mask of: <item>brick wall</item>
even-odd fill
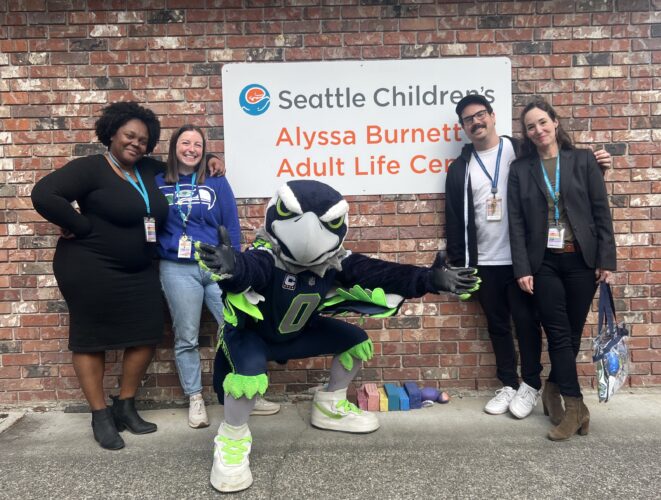
[[[535,93],[552,100],[578,144],[604,144],[614,156],[614,169],[607,174],[618,244],[619,271],[615,279],[616,306],[632,327],[632,386],[661,385],[661,64],[661,17],[659,0],[595,0],[519,2],[343,0],[205,0],[135,0],[128,11],[123,0],[0,0],[0,405],[66,404],[82,399],[67,351],[67,311],[50,270],[57,230],[34,213],[28,196],[35,180],[75,157],[101,151],[91,129],[102,105],[129,98],[146,104],[160,116],[165,130],[156,154],[164,154],[171,129],[189,121],[205,128],[212,150],[223,151],[221,68],[228,62],[424,58],[464,56],[507,56],[511,59],[515,113]],[[481,312],[476,302],[460,303],[453,298],[430,296],[406,304],[400,316],[383,321],[365,321],[378,353],[360,375],[370,381],[413,379],[451,389],[482,389],[496,385],[493,359]],[[350,248],[400,262],[430,263],[435,250],[443,245],[443,195],[352,197]],[[181,397],[173,361],[172,336],[169,331],[148,374],[141,397],[167,401]],[[271,391],[294,393],[327,379],[328,359],[306,359],[272,370]],[[262,222],[263,200],[238,200],[245,236]],[[591,313],[580,358],[581,383],[586,387],[593,385],[589,348],[596,317]],[[214,327],[207,312],[203,327],[204,382],[209,388]],[[107,389],[117,388],[118,353],[109,352]]]

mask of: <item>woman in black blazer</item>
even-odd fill
[[[526,155],[512,163],[508,183],[508,207],[510,238],[514,273],[522,290],[533,295],[547,337],[551,371],[542,396],[545,414],[550,415],[553,426],[548,435],[550,440],[566,440],[577,432],[587,434],[589,426],[589,412],[583,401],[576,368],[576,357],[579,351],[583,328],[599,281],[606,281],[616,268],[616,253],[612,223],[603,176],[591,151],[573,148],[571,140],[560,124],[554,109],[544,100],[535,100],[525,107],[520,118],[524,133],[524,148]]]

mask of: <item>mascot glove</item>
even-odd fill
[[[218,226],[219,245],[215,246],[200,242],[195,242],[196,251],[194,257],[199,264],[200,268],[211,273],[211,278],[216,281],[232,278],[236,268],[236,260],[235,251],[232,247],[228,231],[224,226]]]
[[[437,292],[449,292],[458,295],[461,300],[466,300],[470,297],[472,293],[478,290],[481,279],[476,275],[477,271],[475,268],[467,267],[456,267],[450,266],[445,263],[445,252],[438,252],[432,268],[432,275],[431,279],[432,285]]]

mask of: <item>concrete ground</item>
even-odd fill
[[[309,426],[310,402],[286,404],[277,416],[251,417],[250,426],[253,436],[252,469],[255,482],[250,489],[230,496],[236,499],[434,499],[451,498],[656,499],[661,497],[661,391],[620,392],[609,404],[598,404],[595,393],[585,395],[592,417],[589,435],[554,444],[545,437],[549,424],[539,404],[530,417],[520,421],[508,415],[491,416],[482,412],[487,397],[454,398],[449,404],[407,412],[379,413],[381,428],[370,435],[353,435],[317,430]],[[222,417],[222,406],[210,406],[211,427],[195,431],[187,426],[187,409],[161,409],[141,412],[145,418],[158,424],[158,433],[140,436],[123,433],[127,448],[119,451],[104,451],[93,441],[89,413],[28,413],[0,434],[0,499],[88,498],[189,499],[222,498],[209,484],[213,437]],[[4,420],[15,418],[11,413]]]

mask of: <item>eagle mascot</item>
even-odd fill
[[[360,327],[331,316],[347,311],[379,317],[395,315],[405,298],[421,297],[427,293],[452,292],[464,299],[478,289],[480,281],[474,268],[454,268],[446,265],[440,253],[431,268],[388,262],[345,250],[343,245],[348,229],[348,203],[338,191],[323,183],[312,180],[292,180],[280,187],[267,206],[264,226],[258,229],[253,245],[243,253],[233,250],[225,228],[219,227],[219,247],[196,242],[196,258],[203,269],[210,271],[225,293],[224,325],[220,333],[214,369],[214,387],[224,408],[224,419],[215,438],[214,457],[210,480],[213,487],[222,492],[240,491],[249,487],[253,481],[248,461],[253,439],[247,424],[257,396],[263,396],[268,387],[267,362],[333,355],[328,385],[315,393],[312,404],[311,425],[318,428],[351,433],[370,433],[380,428],[375,414],[360,409],[347,400],[347,388],[365,361],[373,357],[373,345],[366,332]]]

